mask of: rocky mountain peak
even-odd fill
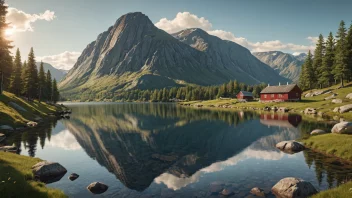
[[[155,27],[147,16],[139,12],[125,14],[120,17],[115,24],[99,35],[96,40],[90,43],[84,50],[74,66],[60,84],[61,93],[65,96],[72,96],[76,94],[87,94],[92,89],[94,93],[107,92],[112,93],[118,90],[139,89],[158,89],[166,87],[182,86],[188,83],[202,85],[216,85],[236,79],[240,82],[249,84],[282,82],[288,80],[279,75],[268,66],[261,62],[252,55],[249,50],[233,42],[223,40],[215,36],[210,35],[204,30],[197,28],[190,28],[171,35]]]

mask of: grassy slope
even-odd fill
[[[0,125],[9,125],[13,127],[15,126],[22,125],[25,123],[29,121],[34,121],[33,119],[38,116],[44,119],[47,115],[47,113],[53,112],[59,109],[61,107],[59,107],[42,102],[40,103],[36,100],[32,102],[29,102],[22,98],[18,97],[13,94],[8,92],[4,92],[4,94],[0,96]],[[9,102],[13,102],[19,105],[25,109],[26,109],[26,112],[18,110],[9,105]]]
[[[302,142],[304,142],[306,146],[314,150],[341,158],[348,161],[352,161],[352,154],[351,150],[352,146],[352,135],[340,134],[333,134],[329,133],[331,134],[327,134],[315,136],[311,136],[307,139],[302,140]]]
[[[235,107],[247,107],[262,108],[266,106],[288,107],[294,111],[299,112],[309,107],[315,108],[319,111],[324,112],[324,115],[331,116],[337,115],[344,118],[348,120],[352,120],[352,112],[342,114],[331,112],[335,107],[339,107],[347,104],[351,104],[352,100],[347,99],[345,98],[348,93],[352,93],[352,83],[348,83],[345,88],[333,90],[333,92],[339,95],[335,97],[343,100],[343,104],[335,104],[331,103],[331,100],[325,101],[324,99],[332,94],[323,94],[323,95],[306,98],[304,98],[299,102],[291,102],[269,103],[261,103],[256,101],[243,103],[236,103],[237,101],[236,99],[226,100],[218,100],[202,101],[198,101],[182,102],[185,104],[201,104],[205,106],[214,105],[222,105],[226,104],[231,105]],[[331,89],[335,89],[338,85],[328,88]],[[302,94],[304,96],[308,91]]]
[[[311,197],[314,198],[351,198],[352,196],[352,182],[348,182],[348,183],[339,186],[339,187],[331,189],[324,191],[321,192]]]
[[[46,187],[44,183],[33,181],[33,175],[31,171],[32,166],[42,160],[36,158],[32,158],[15,154],[4,152],[0,152],[0,197],[20,197],[37,198],[56,197],[54,198],[67,197],[63,192],[59,190]]]

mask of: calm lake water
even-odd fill
[[[259,187],[269,192],[272,186],[284,177],[299,177],[312,183],[317,189],[322,190],[335,186],[352,177],[352,166],[344,164],[332,158],[328,158],[310,151],[306,151],[291,155],[281,152],[274,147],[279,141],[296,139],[308,134],[313,129],[318,128],[327,129],[332,127],[326,124],[304,121],[299,115],[277,114],[260,114],[252,112],[214,111],[181,107],[173,104],[139,104],[105,103],[78,103],[74,104],[66,104],[73,112],[70,119],[60,120],[45,127],[16,136],[9,140],[21,147],[20,154],[58,162],[69,171],[60,181],[48,185],[48,186],[61,189],[70,197],[220,197],[216,190],[226,188],[234,192],[233,197],[250,197],[250,188]],[[91,183],[96,181],[103,182],[109,186],[108,191],[100,195],[93,195],[85,188]],[[76,173],[81,176],[73,182],[68,179],[69,173]]]

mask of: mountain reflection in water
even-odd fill
[[[171,196],[191,195],[200,196],[206,196],[210,195],[203,185],[209,185],[221,178],[226,181],[226,186],[236,186],[236,197],[246,196],[253,184],[268,189],[280,179],[291,174],[302,174],[303,178],[311,182],[318,188],[324,189],[341,183],[352,171],[346,171],[347,165],[338,163],[334,160],[308,151],[294,155],[287,155],[274,148],[279,141],[296,139],[306,135],[314,128],[330,128],[328,124],[303,121],[300,115],[280,114],[258,114],[254,112],[216,111],[201,109],[184,108],[171,104],[93,104],[84,104],[70,105],[73,112],[70,120],[62,120],[35,132],[26,132],[18,137],[9,140],[26,150],[30,156],[35,156],[38,142],[41,147],[41,152],[52,152],[50,148],[67,152],[84,152],[91,158],[109,171],[127,188],[113,187],[106,192],[106,196],[136,196],[150,194],[161,194],[159,189],[164,187],[172,191],[160,191]],[[85,189],[79,190],[68,190],[70,183],[64,179],[51,186],[61,188],[71,196],[86,196]],[[241,179],[241,174],[246,173],[249,167],[253,174],[245,176],[246,180]],[[82,164],[82,172],[88,164]],[[300,167],[297,173],[291,169]],[[272,175],[268,180],[263,175]],[[225,175],[227,171],[232,171],[231,175]],[[77,186],[84,177],[76,181]],[[276,170],[267,169],[274,165]],[[310,174],[303,174],[309,170]],[[70,167],[65,166],[69,172]],[[216,177],[211,173],[217,173]]]

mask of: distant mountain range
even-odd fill
[[[211,85],[224,83],[234,79],[249,84],[267,83],[276,84],[290,80],[281,76],[270,67],[260,61],[251,54],[249,50],[233,42],[224,40],[208,34],[200,29],[188,29],[171,35],[155,27],[148,17],[141,13],[137,12],[124,15],[117,20],[115,24],[99,35],[96,40],[88,44],[74,66],[59,84],[61,94],[66,97],[72,94],[86,94],[111,93],[118,91],[132,89],[151,89],[178,86],[182,86],[186,84]]]
[[[301,67],[303,64],[306,57],[306,53],[302,53],[297,56],[288,53],[284,53],[279,51],[270,51],[268,52],[254,52],[253,55],[259,59],[261,61],[266,64],[270,66],[282,76],[287,78],[295,82],[298,82],[301,69]]]
[[[49,70],[51,74],[53,79],[55,78],[58,82],[61,81],[62,78],[66,75],[68,71],[64,70],[61,70],[54,67],[51,64],[47,63],[43,63],[43,67],[45,72],[47,72]],[[40,63],[41,62],[37,62],[36,64],[38,69],[39,72]]]

